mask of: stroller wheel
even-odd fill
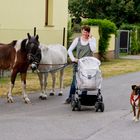
[[[100,93],[99,95],[96,96],[98,96],[98,100],[99,102],[103,102],[103,97]]]
[[[73,99],[71,103],[72,111],[75,111],[76,108],[78,111],[81,111],[81,104],[79,100],[76,101],[74,100]]]
[[[75,111],[75,107],[74,108],[73,106],[72,111]]]
[[[75,111],[76,104],[75,100],[72,100],[71,103],[72,111]]]
[[[99,103],[97,101],[95,104],[95,112],[98,112],[99,107]]]
[[[101,102],[103,102],[103,97],[101,95]]]
[[[105,109],[104,104],[105,103],[100,103],[100,108],[101,112],[104,112],[104,107]]]
[[[77,103],[77,107],[78,111],[81,111],[81,102],[79,100]]]

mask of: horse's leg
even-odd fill
[[[21,77],[22,91],[23,98],[26,104],[27,103],[31,103],[29,98],[28,97],[27,93],[26,92],[26,77],[27,73],[21,73]]]
[[[12,95],[12,91],[14,87],[15,81],[17,75],[17,71],[13,70],[12,69],[11,76],[11,80],[9,90],[7,94],[7,102],[9,103],[13,103],[14,101]]]
[[[51,72],[52,82],[52,88],[50,93],[50,97],[51,96],[55,95],[55,91],[56,81],[56,72]]]
[[[63,95],[63,86],[64,74],[64,69],[60,70],[60,80],[59,78],[60,82],[60,90],[58,95],[61,96]]]
[[[41,93],[39,97],[41,99],[47,99],[46,88],[47,84],[46,80],[48,76],[48,73],[43,74],[45,73],[38,73],[39,80],[41,89]]]

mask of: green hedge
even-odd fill
[[[112,22],[108,20],[104,19],[105,20],[97,19],[89,19],[82,21],[82,25],[99,26],[99,33],[100,37],[99,42],[99,56],[100,60],[104,61],[105,60],[107,59],[106,55],[108,50],[110,37],[111,37],[111,34],[115,34],[116,36],[117,32],[117,28],[115,24],[115,23]]]
[[[68,21],[67,30],[67,50],[70,45],[72,41],[73,31],[72,26],[71,28],[71,23],[72,22]]]

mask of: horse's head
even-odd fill
[[[30,65],[31,63],[31,68],[32,70],[36,70],[38,66],[41,59],[41,51],[39,47],[40,43],[39,40],[39,36],[38,35],[34,36],[30,36],[29,32],[28,34],[27,32],[28,39],[27,37],[26,47],[25,45],[27,52],[27,56],[29,63]]]

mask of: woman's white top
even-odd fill
[[[90,38],[86,41],[82,40],[81,36],[80,39],[81,45],[87,45],[89,42],[89,46],[92,52],[95,52],[96,50],[96,39],[94,37]],[[78,37],[74,39],[68,50],[68,54],[71,60],[71,61],[75,61],[76,58],[74,57],[73,52],[73,51],[76,47],[78,43],[79,37]]]

